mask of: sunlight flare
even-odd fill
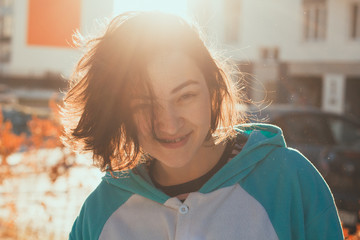
[[[122,12],[129,11],[154,11],[152,10],[166,12],[178,15],[184,18],[188,18],[187,4],[187,0],[151,0],[153,1],[145,0],[115,0],[114,5],[114,15],[116,15]]]

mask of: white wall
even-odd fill
[[[300,61],[304,60],[321,61],[360,61],[360,42],[352,41],[349,34],[350,24],[350,1],[328,0],[327,27],[326,38],[324,42],[305,42],[300,40],[294,49],[290,45],[285,45],[284,52],[284,58],[287,60]]]
[[[35,75],[39,76],[47,72],[59,73],[66,77],[70,75],[76,62],[80,55],[79,51],[71,48],[38,46],[30,46],[26,44],[27,26],[28,0],[15,0],[13,10],[14,18],[11,61],[4,70],[4,72],[15,75],[21,75],[25,76],[30,75]],[[81,27],[80,32],[88,33],[93,29],[95,21],[94,19],[99,17],[102,18],[105,16],[111,16],[113,9],[113,0],[107,0],[101,1],[93,0],[83,0],[82,4]]]
[[[302,0],[278,0],[274,1],[264,0],[242,0],[242,14],[239,43],[225,46],[229,55],[240,60],[251,61],[259,61],[259,48],[266,47],[280,47],[280,61],[324,61],[331,62],[344,61],[360,61],[360,41],[350,41],[349,34],[350,3],[360,0],[350,0],[344,1],[328,0],[327,28],[327,36],[325,42],[304,42],[302,35],[303,30],[302,21]],[[79,51],[69,48],[33,46],[26,45],[27,17],[27,7],[28,0],[15,0],[14,5],[14,19],[11,63],[1,66],[4,72],[20,75],[41,75],[47,72],[61,73],[67,78],[70,74],[75,64],[80,55]],[[85,34],[93,32],[97,23],[95,19],[102,19],[106,16],[111,16],[113,12],[113,0],[82,0],[81,32]],[[224,1],[220,0],[201,1],[210,8],[208,25],[212,33],[210,40],[222,44],[224,35],[223,30],[224,16],[223,5]]]
[[[327,0],[328,4],[327,9],[327,33],[325,41],[315,42],[307,42],[303,40],[303,29],[302,20],[303,16],[302,4],[302,0],[278,0],[274,1],[262,0],[242,0],[242,19],[240,33],[241,39],[237,44],[225,45],[229,54],[230,55],[241,60],[247,60],[258,61],[260,55],[259,48],[264,47],[279,47],[280,51],[280,59],[284,61],[327,61],[331,62],[342,61],[360,61],[360,42],[350,40],[349,33],[350,11],[350,3],[358,0],[349,0],[345,1],[331,0]],[[219,33],[216,38],[220,43],[224,40],[221,34],[223,30],[220,23],[224,22],[224,17],[222,9],[223,0],[213,0],[217,8],[212,12],[213,16],[211,18],[213,31]]]

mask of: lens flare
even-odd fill
[[[144,0],[114,0],[114,16],[122,12],[129,11],[154,11],[152,10],[166,12],[178,15],[184,18],[188,18],[187,4],[187,0],[150,0],[152,1]]]

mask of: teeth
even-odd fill
[[[172,140],[164,139],[159,140],[166,143],[175,143],[179,142],[185,138],[185,137],[186,136],[175,139]]]

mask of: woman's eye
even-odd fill
[[[197,94],[195,93],[188,93],[183,95],[182,95],[179,100],[182,101],[188,100],[193,98],[197,96]]]

